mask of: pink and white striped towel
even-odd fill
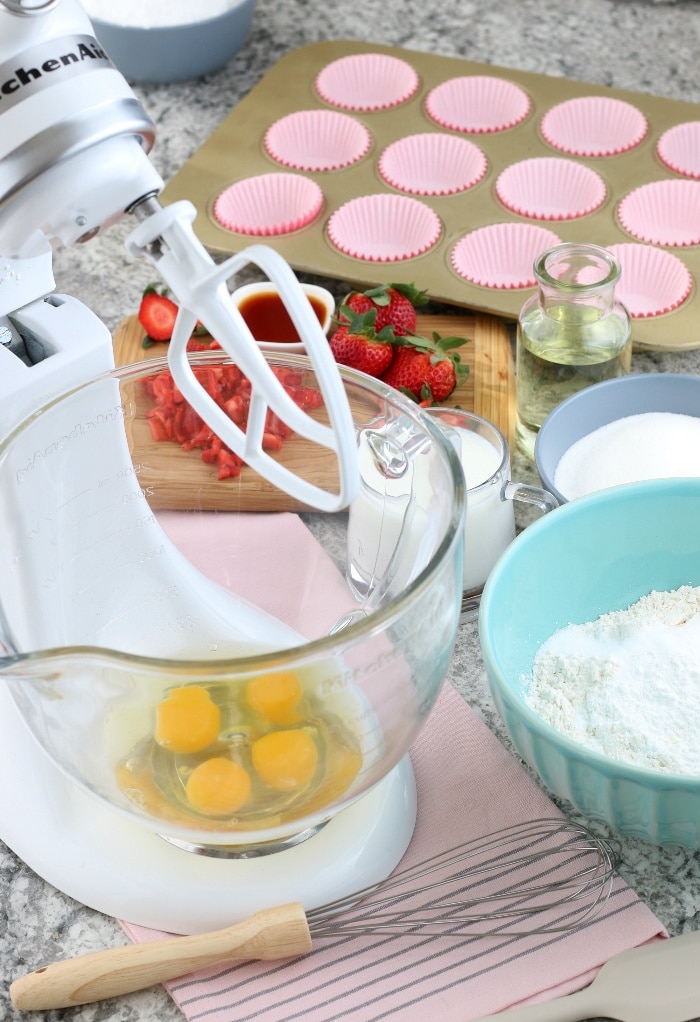
[[[549,999],[587,986],[603,963],[617,952],[666,935],[660,922],[620,878],[603,910],[575,931],[534,936],[469,937],[459,941],[431,936],[407,939],[395,936],[340,936],[323,940],[307,957],[279,962],[222,964],[165,985],[189,1022],[363,1022],[420,1022],[438,1015],[443,1022],[464,1022],[525,1002]],[[401,864],[402,868],[442,850],[522,821],[559,815],[555,806],[454,689],[446,685],[427,723],[410,751],[418,788],[418,816],[414,836]],[[278,515],[274,531],[267,531],[264,556],[279,557],[278,565],[297,556],[315,556],[332,589],[335,570],[318,552],[318,546],[297,517]],[[254,540],[263,520],[254,519],[237,531],[252,567],[256,561]],[[133,941],[155,940],[167,935],[124,922],[123,927]],[[258,599],[253,581],[242,595]],[[203,568],[207,558],[201,546],[196,553]],[[176,516],[166,525],[176,531],[180,526]],[[276,607],[265,607],[278,613],[280,592],[275,593]]]

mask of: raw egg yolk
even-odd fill
[[[295,729],[268,733],[254,742],[251,749],[252,763],[258,775],[265,784],[279,791],[292,791],[306,785],[312,778],[316,770],[318,759],[318,750],[313,740],[306,731]]]
[[[215,741],[219,733],[221,716],[219,708],[212,700],[206,689],[200,686],[193,685],[174,689],[156,708],[156,717],[155,740],[162,747],[177,754],[189,754],[204,750]]]
[[[194,769],[186,783],[185,792],[190,805],[200,813],[213,816],[230,815],[240,809],[248,799],[251,789],[251,780],[249,774],[241,765],[224,757],[213,757],[201,763]]]
[[[296,723],[300,719],[296,709],[303,695],[302,687],[296,674],[291,671],[281,671],[279,672],[259,675],[249,682],[246,689],[246,696],[250,708],[276,725],[287,725]]]

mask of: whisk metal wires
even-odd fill
[[[600,911],[610,896],[614,880],[617,855],[614,845],[578,824],[562,819],[545,818],[511,826],[455,847],[390,876],[387,880],[306,913],[313,939],[348,934],[384,934],[451,937],[480,936],[507,937],[561,932],[576,929]]]

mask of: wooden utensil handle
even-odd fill
[[[260,911],[244,921],[218,931],[109,949],[54,963],[17,979],[10,985],[10,996],[15,1007],[21,1010],[45,1010],[89,1003],[146,988],[229,959],[252,960],[271,960],[301,955],[311,951],[311,937],[303,906],[297,902]]]

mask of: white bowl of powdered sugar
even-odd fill
[[[588,387],[564,401],[551,412],[540,429],[535,446],[535,461],[544,486],[563,503],[612,486],[658,478],[700,477],[700,376],[667,373],[645,373],[621,377]]]
[[[131,81],[165,83],[195,78],[219,69],[243,46],[249,36],[256,0],[204,0],[200,3],[182,0],[80,0],[92,22],[96,37],[121,73]]]
[[[511,544],[490,575],[481,602],[479,632],[491,693],[518,752],[540,776],[545,786],[589,817],[604,821],[621,834],[640,837],[661,845],[675,844],[700,849],[700,496],[700,478],[655,480],[622,485],[573,500],[535,522]]]

